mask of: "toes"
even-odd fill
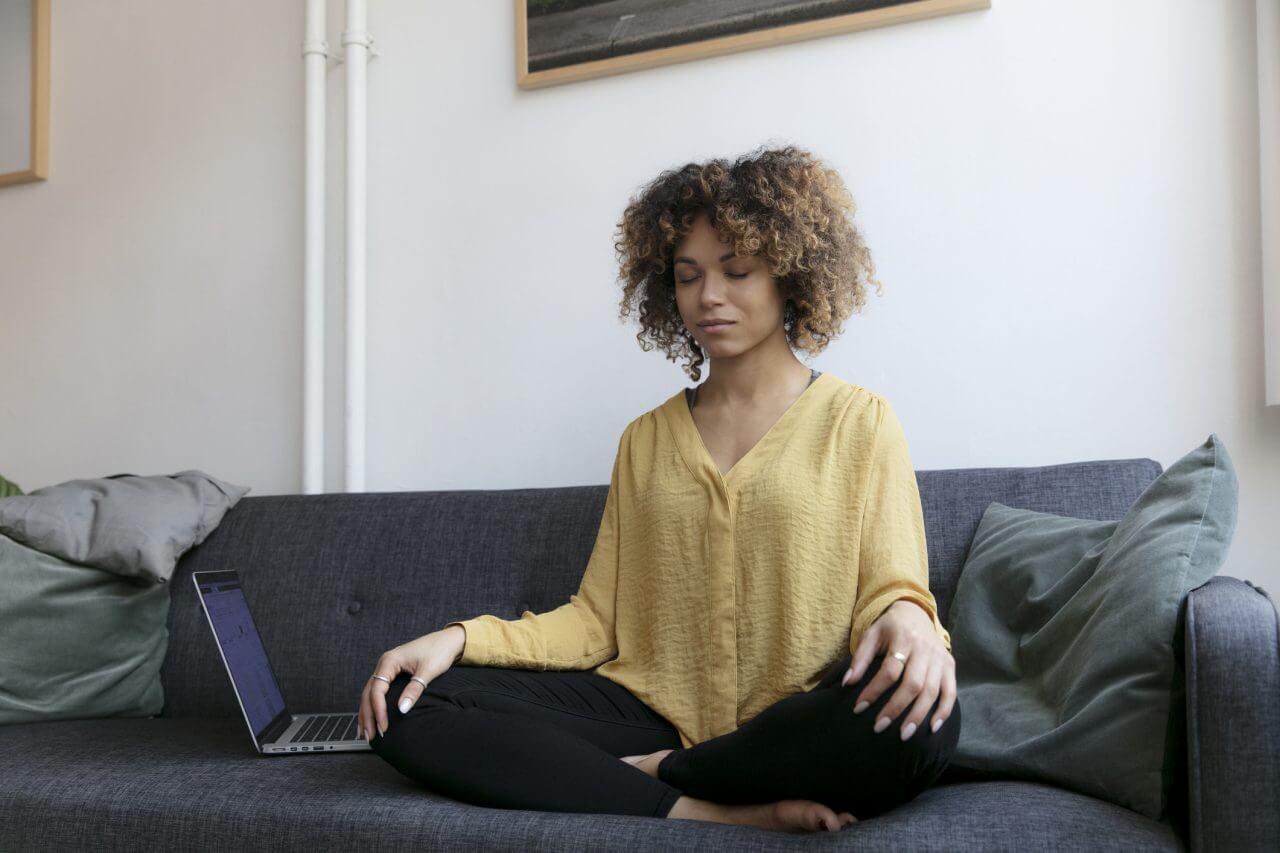
[[[837,831],[856,822],[857,818],[848,812],[835,813],[820,804],[816,804],[810,814],[814,824],[812,828],[817,831]]]
[[[819,804],[816,804],[811,811],[811,815],[815,820],[816,825],[814,828],[821,831],[829,831],[835,827],[835,821],[834,814],[827,810]]]

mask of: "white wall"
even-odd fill
[[[663,168],[776,142],[804,145],[841,170],[852,190],[886,290],[813,365],[887,395],[905,420],[917,469],[1020,465],[1149,456],[1168,466],[1217,431],[1241,474],[1241,519],[1228,571],[1275,590],[1279,576],[1280,410],[1263,406],[1256,59],[1253,0],[1204,3],[995,0],[992,9],[531,91],[515,88],[512,4],[373,0],[368,24],[381,54],[370,65],[368,490],[526,487],[606,482],[620,429],[687,383],[676,365],[637,347],[634,327],[618,323],[613,229],[630,195]],[[268,494],[301,491],[302,384],[302,6],[296,3],[61,0],[53,6],[51,181],[0,190],[0,471],[29,489],[75,477],[201,469]],[[342,71],[330,71],[329,489],[341,490]],[[329,44],[340,50],[342,2],[330,0]]]

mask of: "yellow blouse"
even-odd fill
[[[590,670],[625,687],[677,728],[684,748],[733,730],[782,697],[812,689],[843,655],[852,654],[865,630],[897,599],[913,600],[927,610],[948,651],[952,645],[928,586],[928,561],[922,507],[903,429],[888,401],[827,371],[812,382],[746,455],[722,476],[702,440],[682,390],[628,424],[621,435],[598,533],[579,589],[562,607],[509,620],[486,614],[458,622],[467,633],[461,664],[540,670]]]

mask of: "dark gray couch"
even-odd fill
[[[171,638],[163,673],[167,704],[161,718],[53,722],[0,728],[0,848],[7,850],[426,850],[847,849],[851,850],[1276,849],[1280,841],[1280,672],[1276,608],[1262,588],[1221,575],[1190,594],[1177,647],[1186,683],[1185,748],[1173,792],[1177,808],[1168,822],[1157,823],[1126,809],[1055,787],[1021,781],[962,781],[950,775],[898,810],[830,835],[794,835],[682,820],[486,809],[443,798],[413,783],[372,753],[267,758],[255,754],[188,576],[192,570],[238,569],[287,700],[294,710],[356,710],[361,687],[383,650],[454,620],[488,612],[506,617],[554,608],[575,591],[593,543],[607,488],[603,485],[544,489],[246,497],[205,542],[184,557],[172,582]],[[935,593],[945,621],[969,541],[988,502],[1098,519],[1117,519],[1162,469],[1157,461],[1139,458],[1024,468],[919,471]]]

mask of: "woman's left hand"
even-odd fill
[[[874,658],[883,651],[885,656],[877,673],[856,699],[854,709],[857,714],[873,703],[889,688],[901,679],[901,685],[879,713],[874,731],[881,732],[908,706],[912,706],[899,731],[904,742],[913,735],[938,697],[940,701],[930,723],[934,733],[950,715],[956,695],[954,659],[935,630],[929,613],[909,599],[901,599],[894,602],[867,630],[857,648],[841,684],[846,685],[859,681]],[[905,663],[892,656],[889,652],[900,652],[907,656]]]

